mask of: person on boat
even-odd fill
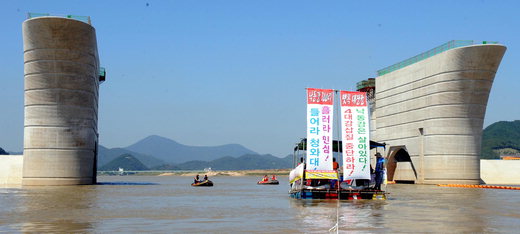
[[[208,176],[206,174],[204,177],[204,181],[207,181],[208,180]]]
[[[339,167],[339,164],[336,160],[336,158],[333,158],[333,169],[334,171],[338,171]]]
[[[199,175],[197,174],[194,178],[194,183],[199,183],[200,182],[199,179]]]
[[[385,160],[379,152],[378,152],[375,154],[376,158],[375,177],[375,185],[374,189],[379,190],[381,190],[381,184],[383,180],[384,172],[384,164]]]
[[[301,156],[300,161],[298,164],[299,165],[303,163],[304,163],[304,158],[302,157]]]
[[[304,161],[304,157],[300,157],[300,163],[299,161],[298,166],[302,164],[303,164],[303,169],[305,172],[306,168],[306,165]],[[304,185],[311,185],[311,181],[313,180],[307,179],[306,180],[304,176],[303,179],[303,181],[302,179]]]
[[[267,182],[269,179],[267,175],[264,175],[263,179],[262,180],[263,182]]]
[[[333,170],[337,172],[335,173],[338,173],[339,165],[339,164],[336,160],[336,158],[333,158]],[[332,188],[336,188],[337,186],[337,181],[339,180],[336,180],[332,179],[331,181],[330,179],[331,186]]]
[[[277,179],[275,175],[272,175],[271,179],[272,181],[276,181]]]

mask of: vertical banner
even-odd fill
[[[360,179],[370,179],[370,160],[369,121],[366,93],[364,92],[357,92],[341,91],[340,94],[341,110],[342,140],[343,164],[343,180]]]
[[[306,165],[307,170],[332,170],[333,154],[332,144],[333,140],[332,136],[333,132],[333,114],[334,90],[328,89],[319,89],[307,88],[307,141],[306,145],[307,153]]]

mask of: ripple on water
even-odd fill
[[[224,233],[245,232],[280,233],[325,233],[338,222],[340,231],[370,232],[516,232],[520,226],[520,212],[517,205],[520,201],[519,191],[408,185],[388,185],[389,199],[384,201],[334,201],[297,200],[289,198],[287,178],[281,177],[279,186],[260,186],[256,184],[258,178],[252,176],[238,177],[211,177],[216,186],[203,188],[190,186],[192,178],[177,176],[115,176],[111,177],[99,177],[100,185],[0,189],[0,232],[66,232],[70,233],[87,232],[177,232],[188,233],[211,232]]]

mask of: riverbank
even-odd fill
[[[218,176],[252,176],[275,175],[289,175],[290,169],[258,169],[254,170],[224,170],[206,171],[202,170],[198,171],[141,171],[123,172],[125,173],[134,175],[153,176],[194,176],[198,174],[201,175],[208,175],[209,177]],[[118,172],[108,174],[104,172],[98,172],[98,175],[119,175]]]
[[[218,171],[200,171],[178,172],[169,172],[158,174],[158,176],[194,176],[198,174],[201,175],[207,175],[211,177],[216,176],[252,176],[275,175],[288,175],[291,169],[271,169],[269,170],[240,170]]]

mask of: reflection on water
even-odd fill
[[[7,230],[16,230],[26,232],[83,232],[94,229],[89,217],[94,215],[90,213],[95,209],[95,203],[97,199],[96,190],[94,186],[68,186],[60,187],[53,186],[51,187],[35,187],[19,189],[7,189],[3,191],[0,203],[3,207],[11,208],[8,212],[2,211],[1,216],[2,224],[8,226]],[[5,194],[11,194],[10,196]]]
[[[349,201],[327,200],[323,201],[309,200],[291,200],[291,208],[296,210],[296,220],[300,221],[302,226],[308,227],[307,231],[311,232],[314,231],[318,232],[330,229],[338,222],[340,230],[357,231],[366,231],[373,232],[379,229],[383,230],[383,214],[380,210],[384,208],[386,201],[380,200],[359,200]]]
[[[121,182],[100,182],[95,185],[158,185],[158,183],[142,182],[123,182],[119,181]]]
[[[24,232],[33,233],[39,233],[44,232],[51,233],[55,232],[66,233],[79,233],[86,232],[90,230],[93,230],[93,226],[89,223],[77,223],[73,221],[69,220],[61,220],[59,221],[38,222],[26,223],[22,224],[19,229]],[[17,227],[14,224],[13,227]]]
[[[286,178],[280,178],[281,184],[277,186],[256,185],[257,177],[213,177],[215,187],[190,187],[191,177],[173,177],[135,176],[115,177],[100,177],[101,185],[83,186],[0,188],[0,232],[65,232],[69,233],[88,232],[206,232],[226,233],[235,232],[286,233],[325,233],[338,222],[340,232],[485,232],[515,232],[520,228],[519,191],[462,188],[410,185],[388,185],[389,200],[375,200],[338,201],[334,200],[297,200],[289,198]]]

